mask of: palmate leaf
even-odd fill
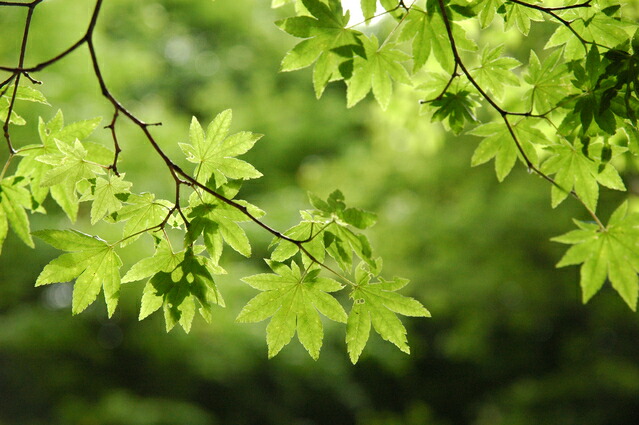
[[[203,197],[203,203],[199,202],[192,207],[187,216],[192,220],[186,235],[186,243],[192,243],[202,234],[207,251],[216,264],[222,254],[223,240],[233,249],[246,257],[251,257],[251,246],[245,231],[238,223],[250,220],[246,216],[240,213],[232,207],[213,199],[209,197]],[[255,207],[251,206],[255,216],[259,216],[264,213]]]
[[[579,34],[584,40],[612,48],[622,44],[630,38],[625,29],[636,28],[636,23],[625,20],[612,16],[602,10],[608,2],[594,2],[587,8],[577,8],[566,12],[563,17],[571,22],[571,29],[564,25],[559,25],[546,44],[545,48],[564,46],[566,60],[581,60],[584,55],[584,48],[579,38],[575,37],[573,31]]]
[[[475,0],[470,6],[476,11],[478,11],[478,16],[480,25],[482,29],[487,27],[491,24],[494,19],[495,14],[498,9],[504,4],[504,0]]]
[[[25,209],[31,208],[31,196],[29,192],[25,187],[27,183],[26,179],[20,176],[13,176],[4,178],[0,182],[0,252],[2,251],[2,247],[10,226],[16,235],[28,246],[33,248],[34,244],[30,232],[29,220]]]
[[[271,358],[278,354],[283,347],[288,344],[296,332],[299,340],[312,358],[318,359],[323,339],[323,327],[319,313],[336,322],[345,323],[347,316],[343,308],[335,298],[328,294],[342,289],[342,285],[334,280],[318,276],[319,268],[303,273],[294,261],[289,268],[284,264],[267,260],[268,265],[275,273],[250,276],[241,280],[263,292],[250,300],[237,317],[237,322],[259,322],[271,317],[267,330],[268,357]]]
[[[506,30],[516,26],[519,31],[524,35],[528,35],[531,27],[531,21],[543,21],[543,16],[540,11],[526,6],[511,2],[506,2],[497,10],[501,13],[504,13],[505,29]]]
[[[637,275],[639,271],[639,248],[636,243],[639,238],[639,216],[636,212],[628,213],[628,202],[624,203],[614,211],[605,229],[600,229],[596,224],[574,221],[580,229],[571,231],[552,240],[558,242],[572,245],[556,266],[561,267],[571,265],[582,264],[580,271],[580,283],[582,290],[584,304],[602,288],[607,277],[612,286],[632,310],[636,310],[639,282]]]
[[[53,166],[41,177],[40,186],[50,187],[51,195],[67,214],[72,221],[76,220],[79,201],[77,194],[78,183],[84,180],[94,179],[98,175],[105,174],[107,167],[90,159],[90,153],[87,147],[82,144],[78,138],[72,143],[67,143],[60,140],[54,140],[58,151],[36,157],[37,161]]]
[[[292,239],[300,241],[307,241],[302,245],[317,261],[324,262],[326,252],[324,244],[323,231],[327,223],[320,221],[315,221],[309,213],[301,211],[303,220],[298,224],[285,231],[284,235]],[[299,250],[298,246],[291,242],[279,238],[275,238],[271,245],[277,245],[271,254],[271,261],[281,262],[286,260],[297,254]]]
[[[344,195],[337,189],[325,201],[310,193],[309,198],[311,203],[317,210],[308,212],[317,216],[313,221],[321,222],[321,219],[325,219],[321,234],[315,235],[315,239],[323,236],[322,244],[329,255],[336,260],[341,269],[346,272],[350,272],[352,267],[353,252],[368,264],[373,265],[374,261],[371,246],[366,236],[354,232],[349,226],[364,229],[373,225],[376,221],[376,215],[372,213],[356,208],[347,208],[344,202]]]
[[[369,338],[371,324],[376,332],[385,340],[389,341],[406,353],[410,352],[406,337],[406,330],[396,314],[415,317],[430,317],[428,310],[418,301],[412,298],[403,296],[395,292],[407,284],[409,280],[397,278],[389,282],[379,277],[379,282],[371,282],[373,275],[364,265],[364,263],[360,263],[355,272],[356,284],[350,295],[353,305],[348,315],[346,333],[346,341],[348,353],[353,364],[357,362]]]
[[[599,184],[617,190],[625,190],[625,186],[616,169],[609,163],[602,163],[584,154],[588,147],[579,140],[575,140],[573,144],[567,142],[547,147],[553,154],[542,164],[541,171],[549,175],[554,174],[554,180],[557,186],[553,186],[551,190],[552,204],[553,208],[560,204],[570,193],[574,188],[575,192],[588,208],[595,212],[599,194]]]
[[[151,228],[160,224],[167,218],[167,215],[173,206],[171,202],[160,199],[155,199],[155,195],[151,193],[144,193],[140,194],[131,194],[127,199],[126,204],[112,216],[117,221],[125,221],[123,232],[123,237],[122,246],[128,245],[138,239],[142,235],[138,233]]]
[[[405,41],[412,40],[413,72],[417,71],[423,67],[432,53],[438,63],[450,75],[454,69],[454,59],[445,24],[438,6],[429,0],[428,12],[415,6],[411,7],[409,13],[403,20],[399,41]],[[467,38],[465,31],[458,25],[452,21],[452,31],[458,48],[474,52],[477,48],[475,43]]]
[[[393,43],[387,43],[381,47],[376,37],[373,35],[369,38],[364,36],[362,39],[367,58],[355,57],[352,75],[347,81],[347,107],[352,107],[364,98],[372,88],[373,95],[384,111],[387,107],[392,93],[392,79],[411,86],[411,80],[405,68],[399,63],[406,60],[410,57],[397,49]]]
[[[216,116],[209,125],[205,133],[198,120],[193,116],[190,127],[189,134],[190,143],[179,143],[180,147],[187,156],[187,160],[197,164],[195,175],[199,182],[206,183],[213,175],[218,186],[225,184],[228,178],[233,179],[253,179],[263,176],[252,165],[235,157],[243,154],[252,148],[255,143],[262,136],[249,132],[241,132],[228,136],[232,115],[231,110],[225,110]]]
[[[49,105],[44,95],[39,90],[32,88],[34,87],[20,85],[16,93],[16,101],[27,101]],[[13,95],[15,84],[10,84],[9,86],[3,87],[0,97],[0,121],[5,122],[9,111],[10,100]],[[19,125],[25,125],[26,123],[23,117],[17,114],[14,107],[11,112],[11,116],[9,120],[10,124]]]
[[[535,52],[531,50],[530,52],[528,73],[524,76],[524,80],[532,86],[527,92],[525,96],[525,103],[540,113],[545,113],[554,108],[556,104],[574,91],[569,79],[570,75],[565,64],[562,60],[562,49],[557,49],[541,63]]]
[[[474,111],[478,104],[475,99],[476,95],[466,90],[457,90],[449,89],[441,97],[423,105],[425,107],[435,108],[435,110],[432,117],[433,121],[447,121],[450,128],[455,134],[459,134],[463,129],[467,122],[476,122]]]
[[[175,254],[166,240],[158,237],[154,237],[155,241],[155,252],[153,256],[144,258],[133,265],[122,278],[122,283],[132,282],[148,278],[161,271],[170,272],[176,268],[184,258],[184,252]]]
[[[519,79],[511,70],[520,66],[520,62],[514,58],[501,56],[503,45],[492,48],[486,47],[482,50],[480,65],[472,70],[475,79],[481,86],[491,90],[497,97],[501,98],[504,93],[504,85],[515,86],[520,86]]]
[[[275,22],[282,30],[296,37],[305,39],[292,48],[282,60],[281,71],[291,71],[307,67],[315,63],[313,74],[313,82],[316,95],[319,99],[329,82],[349,77],[354,55],[365,55],[360,37],[362,34],[358,31],[345,28],[349,20],[349,13],[343,14],[341,2],[337,0],[329,0],[325,2],[318,0],[302,0],[303,4],[311,16],[297,16]]]
[[[89,190],[88,189],[79,200],[80,202],[90,200],[92,201],[90,216],[92,225],[109,214],[119,211],[123,205],[121,200],[123,196],[131,193],[129,189],[132,185],[132,183],[124,180],[125,175],[117,176],[110,172],[106,179],[101,177],[97,177]]]
[[[501,123],[490,123],[479,126],[468,133],[470,134],[485,137],[475,150],[471,160],[471,165],[476,166],[495,158],[495,169],[498,180],[503,181],[513,168],[520,153],[516,144],[506,125]],[[515,134],[527,157],[534,165],[538,165],[538,156],[534,145],[545,145],[549,143],[541,131],[535,128],[530,120],[524,119],[512,126]]]
[[[142,260],[133,267],[124,278],[134,280],[153,274],[146,284],[143,293],[139,319],[142,320],[162,307],[168,333],[178,322],[185,332],[190,332],[196,309],[205,320],[210,323],[212,319],[212,312],[214,305],[225,306],[224,300],[213,279],[213,274],[221,274],[225,271],[214,264],[211,259],[196,254],[191,248],[174,255],[166,244],[160,243],[157,247],[153,260]]]
[[[58,249],[69,252],[51,261],[42,271],[36,281],[36,286],[69,281],[75,279],[72,301],[72,314],[79,314],[95,301],[99,293],[103,290],[105,297],[109,317],[113,315],[119,299],[120,283],[120,276],[119,269],[122,263],[114,248],[103,240],[74,230],[44,230],[34,232],[33,235],[41,239],[48,244]]]
[[[46,174],[56,166],[56,158],[60,159],[62,154],[56,144],[56,140],[72,145],[76,139],[82,141],[87,139],[99,124],[102,118],[74,122],[65,126],[62,112],[58,111],[54,117],[46,123],[40,117],[38,128],[41,144],[34,144],[25,146],[16,152],[21,158],[15,175],[23,176],[28,179],[36,210],[40,212],[46,212],[42,206],[49,192],[73,222],[76,218],[78,206],[78,199],[75,192],[75,183],[70,180],[53,186],[43,185],[42,182]],[[87,152],[86,159],[97,164],[107,164],[113,159],[113,152],[101,145],[85,141],[83,145]],[[37,159],[42,156],[54,159],[54,163],[44,162]]]
[[[369,19],[373,17],[375,15],[377,8],[377,0],[361,0],[360,2],[362,13],[365,19]]]

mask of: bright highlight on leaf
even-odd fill
[[[276,273],[270,274],[260,274],[244,278],[243,281],[262,292],[247,303],[236,319],[239,322],[258,322],[272,317],[267,328],[268,357],[274,357],[288,343],[296,333],[300,342],[314,359],[318,359],[323,339],[323,327],[319,313],[336,322],[345,323],[347,317],[345,311],[336,299],[328,294],[344,288],[341,284],[331,279],[318,276],[320,270],[316,268],[302,272],[296,263],[292,262],[290,267],[284,264],[270,261],[268,266]]]
[[[99,293],[103,290],[107,306],[109,317],[113,315],[119,299],[120,283],[120,276],[119,269],[122,264],[120,258],[115,252],[113,246],[98,238],[73,230],[43,230],[32,233],[37,237],[55,248],[70,252],[60,256],[47,264],[37,279],[36,286],[69,281],[76,279],[73,290],[72,305],[72,314],[79,314],[95,301]]]
[[[253,179],[263,176],[252,165],[235,157],[245,153],[252,148],[255,143],[262,136],[249,132],[241,132],[228,136],[229,129],[231,124],[232,114],[231,110],[226,110],[217,115],[207,128],[206,133],[197,119],[193,117],[189,133],[190,144],[180,143],[181,148],[187,156],[187,160],[196,164],[195,176],[200,182],[207,183],[211,177],[215,177],[216,186],[220,186],[226,183],[228,178],[233,179]]]
[[[13,75],[0,84],[0,118],[3,122],[8,158],[0,172],[0,250],[10,230],[27,246],[33,247],[32,234],[66,253],[49,262],[37,279],[36,286],[74,280],[72,311],[79,314],[104,293],[109,317],[114,313],[119,298],[121,261],[116,251],[151,234],[155,252],[139,260],[126,273],[122,282],[146,280],[141,301],[140,320],[162,309],[167,332],[178,324],[189,333],[196,310],[210,323],[214,305],[225,305],[213,276],[226,273],[220,266],[225,246],[248,258],[253,251],[242,222],[253,223],[273,236],[268,263],[273,272],[245,277],[245,282],[262,292],[248,302],[236,319],[241,322],[257,322],[270,318],[267,328],[268,357],[274,356],[296,336],[314,360],[319,356],[325,334],[321,316],[346,325],[346,347],[352,362],[358,362],[372,330],[408,354],[407,331],[397,315],[427,317],[431,315],[419,301],[396,293],[408,280],[380,278],[382,260],[375,257],[369,239],[361,232],[375,224],[376,214],[346,206],[344,195],[337,190],[324,199],[308,194],[312,209],[300,211],[300,221],[282,233],[260,219],[266,213],[237,196],[244,181],[261,177],[260,171],[238,157],[248,152],[262,136],[246,131],[230,134],[232,110],[221,111],[205,128],[195,117],[190,122],[188,143],[179,144],[188,161],[195,165],[192,175],[182,169],[160,147],[146,123],[131,114],[109,90],[94,59],[95,77],[114,109],[109,128],[114,150],[87,140],[100,124],[100,118],[65,124],[62,112],[38,123],[39,142],[15,147],[10,136],[14,125],[25,125],[24,102],[48,105],[46,97],[29,83],[38,83],[24,70],[45,68],[67,57],[64,53],[33,68],[2,68]],[[291,71],[313,66],[312,83],[318,99],[330,82],[343,81],[347,108],[363,102],[370,91],[383,110],[405,89],[393,88],[396,81],[427,95],[400,112],[418,119],[418,112],[427,112],[432,122],[440,121],[453,132],[481,137],[471,159],[473,167],[493,160],[498,181],[505,180],[519,160],[532,173],[551,185],[551,206],[556,207],[571,194],[595,221],[576,223],[579,228],[553,240],[572,245],[557,266],[581,265],[581,283],[584,303],[600,290],[607,279],[631,309],[636,310],[639,282],[639,215],[622,202],[605,226],[597,214],[601,188],[627,190],[620,171],[639,153],[639,25],[623,17],[621,5],[613,1],[558,1],[548,5],[537,2],[497,0],[400,2],[393,0],[359,0],[363,18],[369,23],[380,4],[385,25],[352,27],[340,0],[271,0],[274,7],[294,2],[297,15],[276,22],[281,30],[301,40],[282,58],[281,71]],[[119,119],[135,123],[162,159],[175,182],[173,201],[161,199],[152,193],[135,193],[120,166]],[[72,221],[88,215],[89,222],[120,225],[123,238],[113,243],[73,230],[43,230],[32,233],[28,212],[46,213],[50,196]],[[524,64],[510,56],[509,43],[493,45],[481,35],[497,21],[508,38],[516,31],[526,36],[545,20],[557,25],[543,49],[531,49]],[[353,303],[348,316],[333,294],[346,288]],[[67,52],[92,41],[90,31]]]

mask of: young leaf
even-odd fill
[[[520,62],[514,58],[501,56],[503,46],[498,46],[492,49],[486,46],[481,53],[481,62],[479,66],[474,69],[474,76],[477,82],[483,87],[490,89],[497,97],[501,98],[504,93],[504,85],[515,86],[520,86],[518,77],[510,71],[520,66]]]
[[[171,272],[184,260],[184,253],[174,254],[169,244],[165,239],[156,238],[155,252],[153,256],[142,259],[133,265],[126,274],[122,277],[122,283],[137,281],[150,277],[161,271],[166,272]]]
[[[571,86],[568,80],[569,74],[566,69],[566,65],[561,61],[562,57],[562,50],[558,49],[546,58],[542,64],[534,51],[530,51],[528,74],[524,76],[524,80],[533,87],[525,95],[525,102],[540,113],[545,113],[552,109],[557,103],[571,93]]]
[[[406,60],[410,57],[397,49],[393,43],[387,43],[380,48],[377,38],[373,34],[370,38],[362,37],[366,58],[356,57],[351,78],[347,80],[347,107],[352,107],[365,97],[372,87],[373,94],[384,111],[389,104],[392,91],[392,79],[410,86],[411,80],[405,68],[399,63]]]
[[[227,178],[234,179],[253,179],[263,176],[252,165],[235,157],[245,153],[252,148],[255,143],[262,136],[249,132],[240,132],[228,137],[228,133],[232,117],[232,110],[225,110],[216,116],[209,125],[205,133],[197,119],[193,116],[189,133],[190,144],[180,143],[180,147],[187,156],[187,160],[197,164],[195,175],[199,182],[207,183],[213,175],[218,186],[227,183]]]
[[[448,120],[448,123],[453,133],[458,134],[462,131],[467,122],[476,122],[477,120],[474,113],[474,109],[478,106],[475,100],[473,94],[465,90],[454,91],[449,89],[441,98],[434,100],[427,105],[436,109],[432,117],[433,121],[441,121]]]
[[[105,174],[104,167],[88,159],[88,151],[77,138],[72,145],[56,139],[56,145],[60,153],[53,153],[39,156],[37,160],[53,166],[44,176],[41,182],[42,186],[53,186],[68,181],[74,184],[84,179],[90,179],[95,177],[100,174]]]
[[[531,27],[531,21],[543,21],[543,16],[540,11],[520,4],[509,2],[504,3],[506,12],[504,17],[505,23],[505,30],[507,30],[514,26],[524,35],[528,35]]]
[[[58,110],[56,114],[47,124],[40,117],[38,128],[41,141],[41,145],[27,145],[17,151],[17,155],[22,156],[15,174],[30,180],[30,188],[37,210],[41,212],[45,212],[41,206],[51,190],[53,197],[74,222],[77,213],[78,201],[75,191],[75,182],[66,181],[58,186],[51,187],[42,184],[45,174],[54,168],[55,164],[46,163],[38,160],[38,157],[45,155],[62,155],[56,144],[56,139],[71,145],[77,140],[85,140],[95,129],[99,125],[101,118],[75,122],[65,126],[62,112]],[[87,150],[87,160],[97,163],[105,164],[112,160],[114,153],[100,145],[85,142],[84,146]]]
[[[249,301],[239,314],[236,320],[240,322],[258,322],[272,317],[267,329],[268,358],[273,358],[283,347],[288,344],[296,332],[299,340],[315,361],[319,356],[323,338],[323,327],[319,317],[319,313],[336,322],[345,323],[347,316],[342,307],[330,293],[342,289],[342,285],[331,279],[318,277],[319,270],[315,269],[303,274],[294,261],[290,268],[282,263],[267,262],[275,274],[260,274],[244,278],[243,281],[262,292]]]
[[[110,173],[106,179],[98,177],[92,190],[86,192],[79,200],[81,201],[92,200],[91,215],[91,225],[104,218],[107,214],[112,214],[122,208],[122,203],[118,195],[129,194],[132,183],[124,180],[124,174],[117,176]]]
[[[400,41],[406,41],[412,39],[413,73],[422,68],[428,59],[432,52],[440,65],[447,73],[452,73],[454,68],[454,59],[452,52],[445,25],[440,12],[436,8],[434,13],[430,14],[423,10],[417,7],[412,7],[409,12],[404,21],[400,35]]]
[[[188,241],[192,242],[201,234],[203,234],[205,245],[212,259],[217,263],[222,252],[222,239],[233,249],[246,257],[251,257],[251,246],[245,231],[234,221],[224,216],[225,208],[219,204],[207,203],[194,206],[188,216],[192,218],[193,225],[187,236]],[[240,221],[246,221],[246,216]]]
[[[323,241],[323,234],[322,232],[326,225],[324,223],[311,221],[303,221],[284,232],[284,235],[292,239],[300,241],[306,241],[303,245],[306,250],[318,261],[323,262],[325,257],[325,249]],[[285,261],[296,254],[299,250],[298,246],[281,238],[277,238],[272,242],[278,244],[271,254],[271,260],[279,262]]]
[[[167,215],[173,206],[171,202],[160,199],[155,199],[155,195],[151,193],[143,193],[141,194],[131,194],[127,199],[127,204],[122,207],[115,215],[116,221],[126,221],[123,231],[123,239],[122,246],[128,245],[138,239],[141,231],[160,225],[167,217]]]
[[[350,295],[354,302],[347,321],[346,340],[349,355],[353,365],[357,362],[369,338],[371,324],[377,333],[385,340],[389,341],[395,345],[402,351],[406,353],[410,352],[406,337],[406,330],[396,314],[415,317],[430,317],[428,310],[418,301],[412,298],[403,296],[394,292],[407,284],[408,280],[396,278],[392,281],[386,281],[380,278],[378,282],[371,283],[372,275],[361,262],[356,271],[356,285]]]
[[[69,252],[58,257],[47,264],[36,280],[36,286],[69,281],[76,278],[73,292],[72,303],[72,314],[78,314],[94,302],[102,289],[104,293],[109,317],[113,315],[119,299],[120,281],[119,267],[123,264],[111,245],[100,239],[74,230],[43,230],[32,233],[37,237],[56,248]]]

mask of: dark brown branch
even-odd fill
[[[9,127],[12,113],[14,108],[20,81],[21,73],[20,73],[15,76],[14,89],[8,106],[7,115],[3,128],[3,132],[8,148],[10,156],[14,155],[16,151],[13,147],[9,131]],[[20,50],[18,67],[23,67],[25,58],[29,32],[35,7],[38,4],[43,0],[36,0],[30,4],[28,8]]]
[[[112,120],[105,128],[109,129],[111,133],[114,146],[114,158],[112,163],[109,167],[117,176],[121,176],[120,175],[117,168],[117,164],[119,156],[122,150],[118,141],[117,133],[115,129],[116,122],[119,116],[119,110],[115,109]]]
[[[559,7],[546,7],[538,5],[532,4],[519,0],[507,0],[520,5],[526,7],[538,10],[547,13],[572,9],[581,8],[586,8],[591,7],[592,0],[588,0],[582,3],[571,5]]]
[[[591,0],[589,0],[583,3],[574,5],[555,8],[549,7],[545,7],[524,2],[520,0],[507,0],[518,5],[540,11],[549,15],[568,28],[581,43],[587,52],[587,45],[595,45],[611,51],[611,48],[597,43],[593,41],[588,41],[581,36],[572,26],[573,21],[569,21],[563,18],[555,12],[572,9],[590,7]]]

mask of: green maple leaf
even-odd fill
[[[504,15],[505,25],[505,31],[515,26],[523,35],[528,35],[531,27],[531,21],[543,21],[543,14],[538,10],[515,3],[507,2],[499,8],[504,8],[505,16]]]
[[[432,53],[440,66],[450,75],[454,69],[454,58],[445,24],[438,6],[429,1],[428,12],[413,5],[403,21],[402,29],[398,41],[407,41],[412,39],[413,72],[416,72],[424,66]],[[458,48],[471,51],[476,50],[476,44],[467,38],[465,31],[457,24],[451,22],[452,31]]]
[[[636,242],[639,237],[639,214],[635,213],[628,214],[628,203],[624,202],[611,216],[607,226],[602,230],[596,224],[574,221],[580,229],[571,231],[552,240],[558,242],[572,245],[556,266],[561,267],[571,265],[582,264],[580,271],[580,282],[584,303],[600,290],[607,277],[611,283],[613,287],[632,310],[636,310],[639,282],[637,276],[639,269],[639,250]]]
[[[609,163],[603,164],[591,158],[584,153],[587,149],[580,140],[575,140],[574,145],[567,142],[547,147],[553,154],[543,163],[541,171],[549,175],[554,174],[554,179],[558,186],[553,186],[551,190],[551,197],[552,206],[555,207],[567,197],[573,189],[577,195],[586,205],[590,210],[595,211],[599,194],[599,184],[618,190],[625,190],[625,186],[616,169]]]
[[[481,86],[491,90],[497,97],[501,98],[504,93],[504,85],[519,86],[519,79],[511,70],[520,66],[520,62],[514,58],[501,56],[503,46],[498,46],[492,49],[487,46],[482,50],[480,65],[474,69],[474,77]]]
[[[30,232],[29,220],[25,209],[31,207],[31,194],[24,186],[28,183],[22,176],[11,176],[0,181],[0,251],[1,253],[3,243],[7,235],[9,226],[10,226],[17,236],[28,246],[33,248],[34,244]]]
[[[534,107],[539,113],[545,113],[555,107],[555,105],[569,94],[575,92],[568,78],[570,75],[566,66],[562,59],[562,50],[558,49],[545,59],[542,65],[534,51],[530,51],[528,74],[524,75],[524,80],[533,87],[527,91],[525,98],[525,103],[529,104],[531,109]]]
[[[53,169],[57,165],[39,161],[38,157],[46,155],[56,155],[60,158],[61,153],[54,141],[59,140],[68,144],[73,144],[76,139],[84,141],[95,129],[99,124],[102,118],[96,118],[89,120],[74,122],[65,126],[62,112],[58,111],[52,119],[46,123],[40,117],[38,128],[41,144],[34,144],[25,146],[18,150],[17,155],[22,156],[15,174],[29,178],[31,191],[38,212],[46,212],[42,205],[50,191],[52,196],[74,222],[77,212],[78,200],[75,194],[75,184],[70,181],[52,187],[41,184],[47,172]],[[113,157],[113,152],[100,145],[88,142],[83,145],[88,150],[87,158],[96,163],[107,164]]]
[[[377,0],[361,0],[360,4],[361,6],[362,13],[365,19],[367,20],[371,18],[375,15],[377,8]]]
[[[396,314],[415,317],[430,317],[428,310],[418,301],[412,298],[403,296],[395,292],[407,284],[408,280],[399,278],[389,281],[379,278],[378,282],[371,283],[373,275],[360,263],[355,272],[356,282],[350,297],[354,302],[347,319],[346,340],[348,353],[353,364],[357,362],[369,338],[371,325],[382,338],[394,344],[402,351],[406,353],[410,352],[406,337],[406,330]]]
[[[559,25],[546,44],[545,49],[557,46],[564,46],[566,60],[581,60],[584,55],[584,48],[582,43],[571,30],[579,34],[584,40],[611,48],[622,44],[630,38],[626,30],[636,28],[636,23],[611,16],[602,10],[603,5],[594,2],[587,8],[572,9],[564,14],[563,18],[571,22],[571,29],[565,26]]]
[[[77,138],[73,144],[68,144],[60,140],[56,140],[56,145],[60,153],[45,154],[38,157],[38,161],[55,166],[44,175],[40,184],[44,186],[52,186],[66,181],[70,181],[76,183],[84,179],[90,179],[96,177],[96,175],[105,173],[105,167],[88,159],[88,151]]]
[[[206,248],[213,260],[217,263],[221,255],[224,241],[235,250],[246,257],[251,257],[251,248],[250,243],[243,228],[238,225],[236,221],[245,221],[249,219],[244,215],[240,220],[232,220],[239,218],[234,215],[229,219],[228,214],[234,214],[231,207],[217,203],[205,203],[193,207],[188,216],[193,219],[192,220],[187,233],[187,242],[193,242],[202,234]]]
[[[53,260],[45,266],[35,282],[37,286],[60,282],[65,282],[75,279],[72,301],[72,311],[74,315],[81,312],[94,302],[102,289],[104,293],[109,317],[113,315],[119,299],[120,283],[119,269],[122,263],[113,246],[98,238],[73,230],[44,230],[35,232],[32,234],[55,248],[69,252]]]
[[[187,160],[197,164],[195,173],[197,180],[206,183],[214,175],[217,186],[221,186],[227,182],[227,178],[234,179],[253,179],[263,176],[252,165],[235,157],[247,152],[263,136],[249,132],[241,132],[228,136],[229,129],[232,118],[232,110],[225,110],[216,116],[209,125],[205,133],[198,120],[193,116],[189,133],[190,144],[180,143],[180,147],[187,156]]]
[[[207,251],[216,265],[222,253],[224,242],[236,251],[249,258],[251,254],[251,246],[244,230],[238,223],[251,220],[246,214],[234,207],[220,200],[207,192],[201,193],[194,192],[189,199],[190,206],[185,212],[191,220],[185,238],[185,244],[193,244],[201,235]],[[244,200],[234,199],[239,191],[241,182],[236,181],[219,187],[216,192],[241,206],[254,217],[258,218],[266,214],[262,210]]]
[[[249,301],[239,314],[236,320],[240,322],[259,322],[271,317],[267,330],[268,357],[272,359],[292,338],[296,332],[299,340],[313,359],[318,359],[323,339],[323,328],[319,313],[336,322],[345,323],[347,317],[344,310],[334,297],[328,294],[340,290],[343,286],[334,280],[317,276],[320,269],[314,269],[303,275],[295,262],[289,267],[281,263],[268,261],[269,267],[276,273],[272,274],[259,274],[241,279],[258,290],[264,291]]]
[[[323,262],[325,258],[325,249],[323,235],[323,231],[326,225],[325,221],[316,221],[309,213],[302,211],[301,214],[304,220],[297,225],[292,227],[283,234],[292,239],[300,241],[306,241],[304,247],[318,262]],[[271,244],[278,244],[271,254],[271,260],[279,262],[284,261],[295,255],[299,250],[298,246],[288,241],[276,237]]]
[[[222,269],[212,263],[210,259],[197,255],[190,248],[178,254],[173,254],[166,245],[159,244],[152,260],[137,263],[131,270],[127,279],[136,280],[153,272],[143,291],[139,320],[142,320],[161,308],[163,309],[167,333],[179,323],[186,333],[190,332],[193,319],[197,308],[202,317],[210,324],[212,317],[212,310],[214,305],[225,306],[224,301],[213,279],[213,273],[223,273]]]
[[[488,27],[492,22],[494,18],[496,12],[503,4],[503,0],[475,0],[471,6],[475,11],[478,11],[478,16],[480,25],[482,29]]]
[[[154,236],[155,242],[155,252],[153,256],[144,258],[133,265],[122,278],[122,283],[132,282],[148,278],[159,272],[170,272],[174,270],[184,258],[184,252],[178,253],[173,252],[169,244],[165,239]]]
[[[498,180],[503,181],[515,165],[517,158],[521,156],[516,144],[506,125],[499,123],[490,123],[478,126],[468,134],[485,137],[475,150],[471,160],[471,165],[476,166],[495,158],[495,169]],[[542,132],[534,127],[528,120],[522,120],[512,126],[515,134],[526,155],[533,165],[537,165],[538,161],[537,153],[535,149],[535,145],[544,145],[548,143],[546,138]]]
[[[40,91],[29,86],[22,86],[21,84],[16,92],[16,100],[34,102],[49,105],[44,95]],[[10,100],[13,96],[15,84],[11,84],[2,90],[3,95],[0,95],[0,121],[5,122],[9,111]],[[11,112],[10,123],[16,125],[23,125],[27,123],[21,116],[16,113],[14,104],[14,107]]]
[[[374,213],[357,208],[346,207],[344,194],[339,190],[335,190],[328,197],[326,201],[321,199],[312,193],[308,192],[309,201],[316,210],[315,212],[321,216],[327,219],[336,221],[339,225],[350,225],[360,229],[365,229],[374,225],[377,221],[377,217]]]
[[[315,221],[321,222],[324,218],[322,245],[326,248],[326,252],[337,261],[342,270],[349,271],[352,266],[352,253],[354,252],[363,260],[372,265],[374,263],[370,243],[364,235],[353,232],[348,226],[364,229],[373,225],[376,221],[376,215],[372,213],[356,208],[347,208],[344,202],[344,196],[341,191],[335,190],[325,201],[310,193],[309,198],[310,202],[317,210],[311,212],[319,216]]]
[[[373,34],[370,38],[362,37],[366,58],[355,57],[352,75],[347,81],[347,107],[352,107],[364,98],[371,89],[380,106],[385,110],[389,104],[392,91],[392,79],[411,86],[411,80],[405,69],[399,62],[407,60],[409,56],[403,52],[396,49],[394,43],[387,43],[380,47],[377,39]]]
[[[304,6],[311,16],[297,16],[278,21],[276,25],[286,32],[296,37],[305,39],[292,48],[282,60],[281,71],[292,71],[307,67],[315,63],[313,74],[314,89],[317,97],[321,97],[325,87],[331,81],[339,80],[349,76],[354,54],[364,56],[360,32],[344,28],[349,22],[349,13],[343,14],[341,1],[331,0],[326,3],[316,0],[301,0]]]
[[[443,121],[448,120],[448,125],[455,134],[459,134],[463,129],[467,122],[476,122],[477,120],[474,114],[474,110],[478,105],[474,98],[477,95],[465,90],[457,90],[449,89],[440,98],[427,103],[431,107],[436,108],[432,117],[433,121]]]
[[[122,207],[114,216],[115,220],[120,221],[126,221],[123,231],[123,237],[122,246],[132,243],[141,236],[140,232],[158,225],[162,223],[173,206],[171,202],[160,199],[155,199],[155,195],[151,193],[143,193],[141,194],[131,194],[127,199],[127,204]]]
[[[107,214],[111,214],[121,209],[123,205],[121,200],[123,195],[131,194],[129,189],[132,185],[132,183],[124,180],[124,174],[117,176],[110,173],[106,179],[99,177],[95,180],[95,184],[78,200],[83,201],[92,200],[91,215],[91,225],[104,218]]]

